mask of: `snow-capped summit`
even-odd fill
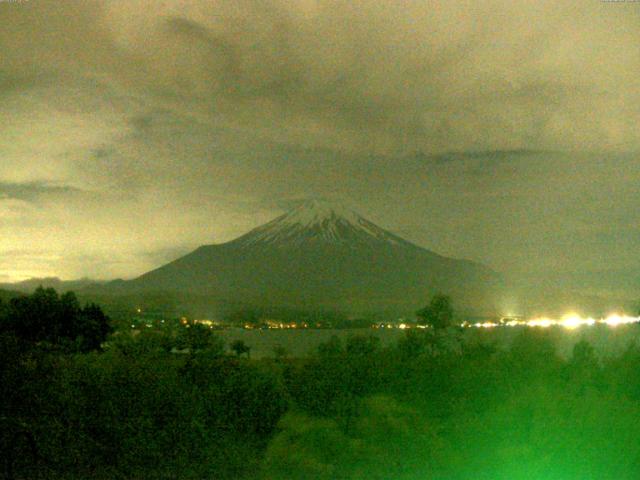
[[[312,199],[304,202],[295,208],[279,218],[281,224],[295,225],[299,225],[307,228],[328,221],[342,221],[357,225],[362,218],[356,213],[340,204],[320,199]]]
[[[387,242],[393,244],[397,244],[405,241],[367,220],[345,206],[325,200],[313,199],[304,202],[288,212],[270,222],[251,231],[236,241],[246,246],[259,243],[280,244],[285,244],[320,241],[326,242],[367,241]]]

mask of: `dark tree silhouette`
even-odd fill
[[[111,331],[109,320],[100,307],[94,304],[89,304],[82,309],[76,296],[73,292],[67,292],[60,297],[54,289],[46,289],[39,287],[32,295],[13,298],[7,307],[0,310],[0,330],[13,333],[19,339],[28,343],[40,343],[44,342],[72,350],[85,352],[100,349],[101,344]]]
[[[241,355],[246,354],[249,358],[251,349],[244,341],[240,340],[236,340],[231,344],[231,348],[239,358]]]
[[[183,327],[180,332],[177,339],[177,348],[182,349],[187,348],[192,351],[199,351],[206,350],[218,355],[222,355],[224,348],[224,344],[223,340],[212,332],[210,328],[198,323],[194,323],[187,327]]]
[[[450,296],[439,294],[435,294],[428,305],[417,312],[416,312],[421,324],[430,326],[436,330],[442,330],[452,325],[453,321],[454,312]]]
[[[75,335],[81,351],[99,350],[102,342],[106,339],[107,335],[111,332],[111,328],[109,324],[109,319],[98,305],[94,304],[89,304],[83,308],[75,318],[76,322],[75,329],[71,333],[71,339]]]

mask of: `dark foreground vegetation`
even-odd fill
[[[411,330],[396,346],[382,348],[375,338],[354,337],[343,343],[336,338],[323,345],[312,359],[291,359],[281,350],[268,360],[254,361],[242,347],[228,354],[214,333],[197,325],[173,334],[147,330],[134,337],[128,333],[110,334],[106,320],[98,306],[80,307],[71,295],[59,297],[53,291],[40,290],[32,296],[6,303],[0,308],[0,446],[3,478],[46,479],[408,479],[640,479],[640,348],[633,346],[616,358],[598,359],[589,344],[578,342],[570,359],[562,360],[544,331],[525,328],[508,351],[489,344],[461,344],[454,329]]]

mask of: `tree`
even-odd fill
[[[215,355],[222,355],[224,351],[224,342],[220,337],[216,335],[206,326],[198,323],[194,323],[186,327],[182,327],[178,335],[177,342],[177,348],[182,349],[188,348],[191,351],[198,351],[207,350]]]
[[[420,321],[421,324],[430,326],[436,330],[436,331],[445,329],[453,324],[453,320],[454,312],[450,296],[440,294],[435,294],[428,305],[416,313]]]
[[[244,341],[240,340],[236,340],[231,344],[231,348],[235,353],[239,358],[242,354],[246,354],[249,358],[251,349]]]
[[[598,385],[602,379],[602,369],[597,355],[593,346],[585,340],[581,340],[574,345],[572,356],[566,365],[567,377],[572,380],[577,386],[579,391],[583,393],[587,387]]]
[[[59,332],[61,336],[69,337],[73,336],[75,329],[80,325],[73,325],[79,323],[76,321],[81,312],[81,306],[74,292],[69,291],[60,296],[60,319]]]
[[[43,342],[68,349],[85,352],[100,349],[101,345],[112,330],[108,318],[99,306],[90,304],[81,309],[78,299],[73,292],[68,292],[60,297],[54,289],[38,287],[32,295],[13,298],[8,306],[2,310],[0,321],[0,329],[10,332],[22,341],[28,344],[37,344]]]
[[[94,304],[89,304],[79,311],[76,315],[75,329],[71,334],[71,338],[75,338],[79,350],[85,352],[93,350],[99,350],[102,344],[112,330],[109,324],[109,319],[98,305]]]

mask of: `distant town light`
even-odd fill
[[[584,326],[592,326],[596,324],[603,324],[614,327],[620,325],[640,323],[640,317],[634,317],[616,314],[612,314],[599,320],[589,317],[584,318],[574,313],[571,313],[564,316],[559,320],[543,317],[535,318],[527,320],[507,320],[507,317],[501,318],[499,323],[491,322],[483,322],[471,324],[468,322],[463,322],[460,327],[493,328],[498,326],[511,327],[521,326],[547,328],[554,326],[559,326],[571,330]]]
[[[626,324],[636,323],[640,322],[640,318],[636,317],[625,316],[621,316],[617,314],[613,314],[601,321],[610,326],[616,326]]]
[[[527,326],[532,327],[538,327],[547,328],[553,325],[557,325],[557,321],[551,319],[545,318],[541,318],[537,319],[534,319],[526,322]]]

